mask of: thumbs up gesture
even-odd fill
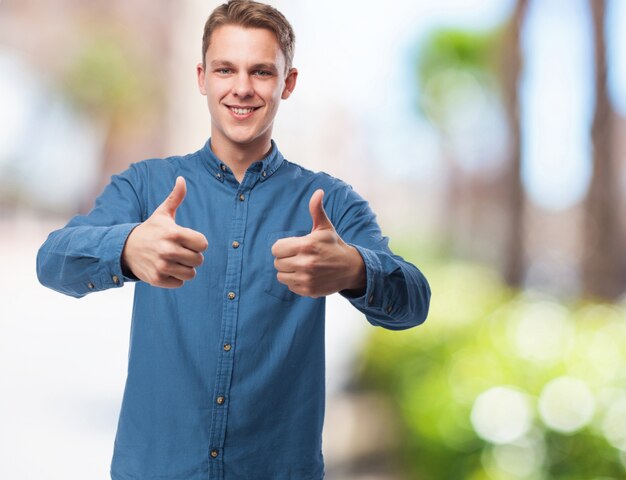
[[[313,223],[311,233],[305,236],[280,239],[272,245],[272,254],[275,258],[274,265],[277,271],[277,279],[292,291],[302,296],[319,297],[345,290],[354,295],[362,295],[366,285],[366,274],[364,262],[357,250],[344,242],[335,230],[323,207],[324,190],[314,191],[309,203],[309,210]]]
[[[195,268],[201,265],[203,261],[202,252],[208,247],[208,241],[204,235],[191,229],[182,227],[176,224],[175,219],[177,209],[182,203],[186,195],[186,183],[183,177],[177,177],[175,185],[171,193],[146,221],[139,225],[132,231],[127,240],[122,253],[122,262],[139,279],[154,286],[169,288],[177,288],[195,277],[196,272]]]

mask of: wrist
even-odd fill
[[[126,277],[139,280],[139,279],[134,273],[131,266],[129,261],[132,256],[131,249],[132,251],[133,238],[133,234],[135,234],[137,228],[142,224],[138,224],[130,231],[125,241],[120,257],[120,267],[123,275]]]
[[[364,295],[367,287],[367,273],[364,261],[357,249],[353,246],[347,245],[350,257],[350,268],[347,270],[351,272],[348,284],[348,288],[344,289],[344,293],[350,296],[357,297]]]

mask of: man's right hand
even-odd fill
[[[184,178],[179,176],[171,193],[146,221],[134,228],[128,238],[122,253],[122,262],[139,279],[154,286],[166,288],[177,288],[182,286],[184,282],[193,279],[196,274],[195,268],[202,264],[204,258],[202,253],[208,246],[208,241],[204,235],[191,229],[182,227],[175,223],[176,210],[184,200],[186,193],[186,184]]]

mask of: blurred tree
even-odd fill
[[[163,77],[148,73],[150,69],[133,50],[133,39],[118,32],[100,28],[81,34],[84,41],[80,42],[80,47],[68,58],[62,78],[62,89],[66,96],[79,108],[86,111],[102,126],[105,138],[102,156],[101,175],[101,188],[108,182],[108,177],[126,167],[129,162],[128,157],[129,147],[148,132],[164,107]],[[86,199],[86,205],[91,205],[91,199]],[[97,187],[94,192],[101,191]]]
[[[608,96],[606,47],[605,40],[605,22],[606,0],[589,0],[593,21],[595,60],[595,112],[591,132],[593,147],[593,171],[585,205],[585,254],[583,260],[583,287],[585,295],[616,300],[624,291],[623,259],[620,232],[619,200],[616,164],[613,152],[615,125],[615,115]]]
[[[524,251],[524,212],[525,200],[521,177],[521,135],[518,87],[522,66],[522,58],[520,40],[520,35],[528,3],[528,0],[517,0],[512,16],[505,29],[502,49],[500,50],[502,91],[504,104],[510,131],[510,157],[503,176],[503,180],[506,186],[506,201],[508,217],[507,234],[504,259],[503,273],[506,283],[512,286],[518,286],[522,284],[525,270]]]
[[[501,257],[501,270],[506,283],[515,287],[522,284],[525,271],[524,248],[524,211],[525,199],[521,178],[521,137],[518,86],[522,64],[520,45],[520,33],[527,6],[527,0],[517,0],[511,18],[502,28],[480,33],[455,30],[437,30],[427,41],[418,62],[418,76],[421,87],[421,107],[429,119],[437,126],[440,133],[443,156],[448,177],[444,212],[447,222],[444,234],[449,246],[455,237],[454,225],[459,222],[457,210],[465,200],[461,195],[462,185],[468,181],[462,177],[453,147],[457,117],[461,116],[463,108],[476,108],[470,103],[463,105],[464,96],[475,94],[471,87],[472,82],[487,90],[497,97],[504,108],[508,126],[509,145],[503,169],[493,192],[496,201],[502,204],[505,210],[502,225],[504,241]]]
[[[459,135],[457,119],[464,108],[473,108],[470,97],[475,96],[480,89],[494,89],[494,68],[492,52],[497,33],[493,32],[480,33],[451,29],[442,29],[432,33],[420,51],[417,67],[417,74],[420,87],[419,105],[421,110],[438,130],[445,174],[444,225],[444,242],[447,244],[445,250],[453,250],[454,242],[458,235],[455,228],[460,222],[458,211],[462,200],[463,175],[460,166],[459,153],[455,146],[455,137]]]

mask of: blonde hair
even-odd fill
[[[202,45],[202,62],[205,66],[207,50],[209,46],[211,35],[216,28],[225,25],[235,25],[247,28],[261,28],[269,30],[274,33],[284,56],[287,70],[291,69],[295,47],[295,35],[292,27],[283,14],[272,6],[251,0],[231,0],[219,6],[212,12],[205,24]]]

